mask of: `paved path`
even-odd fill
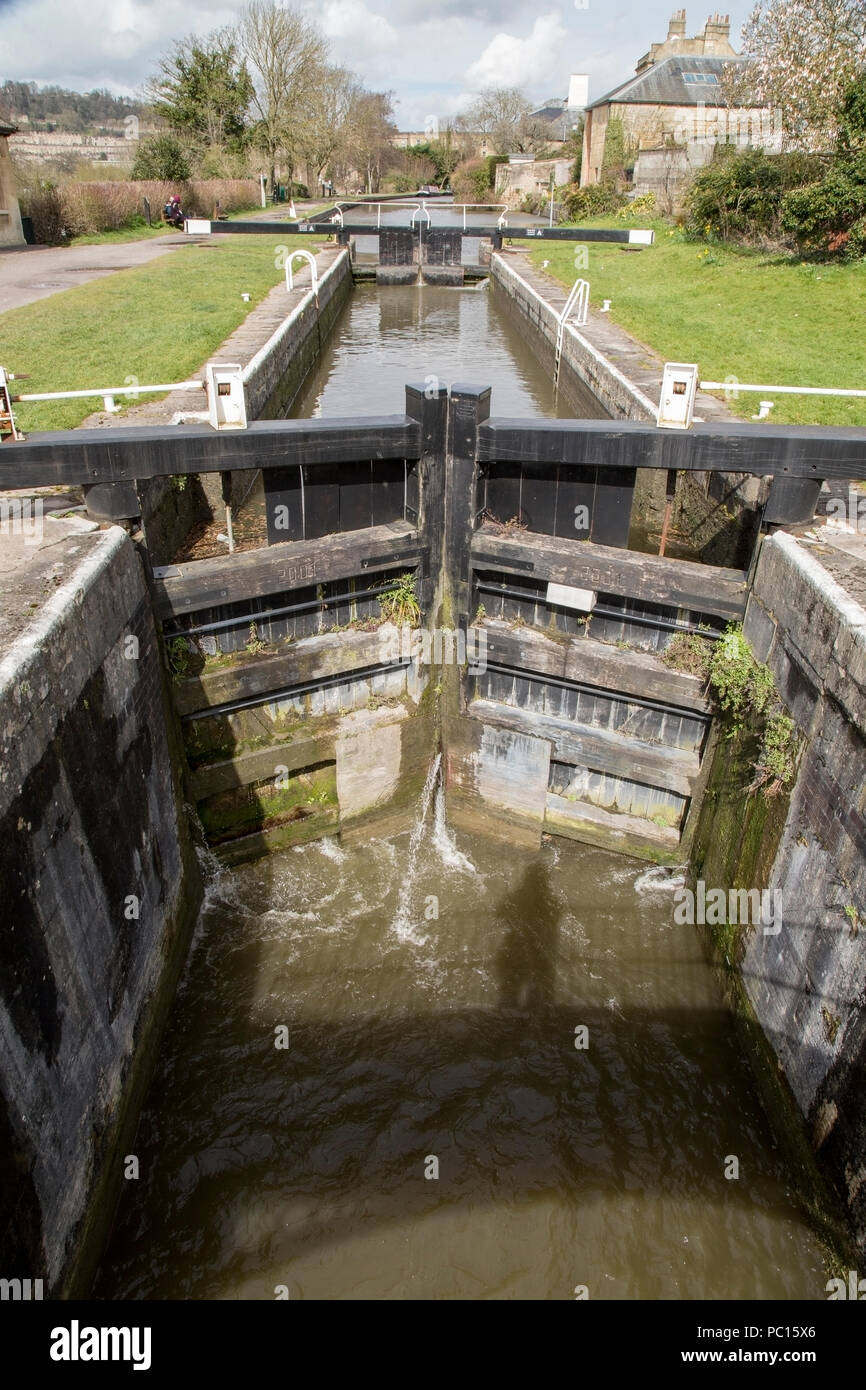
[[[182,244],[184,239],[183,233],[172,233],[165,236],[133,242],[71,247],[30,247],[0,253],[0,312],[19,307],[91,280],[109,275],[121,270],[145,264]]]
[[[189,242],[190,238],[183,233],[172,232],[163,236],[124,243],[107,243],[87,246],[63,247],[30,246],[0,253],[0,312],[19,307],[83,283],[125,269],[143,265]],[[286,218],[289,210],[280,207],[252,215],[250,220]]]

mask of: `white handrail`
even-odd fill
[[[310,269],[313,294],[318,298],[318,272],[315,258],[312,253],[302,248],[292,250],[286,261],[285,270],[287,291],[291,292],[293,288],[293,278],[292,263],[295,257],[300,257],[308,262]]]

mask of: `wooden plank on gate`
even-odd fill
[[[475,568],[524,575],[531,573],[533,578],[576,586],[728,618],[740,618],[744,612],[747,593],[747,573],[683,560],[674,560],[592,543],[535,535],[518,539],[498,536],[484,527],[475,533],[472,543],[472,562]]]

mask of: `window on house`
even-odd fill
[[[684,71],[682,74],[684,81],[688,84],[718,84],[718,79],[717,74],[692,71]]]

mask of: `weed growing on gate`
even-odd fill
[[[420,607],[415,590],[415,577],[410,571],[401,576],[395,583],[389,582],[388,590],[379,600],[383,618],[398,627],[405,625],[415,626],[420,619]]]

